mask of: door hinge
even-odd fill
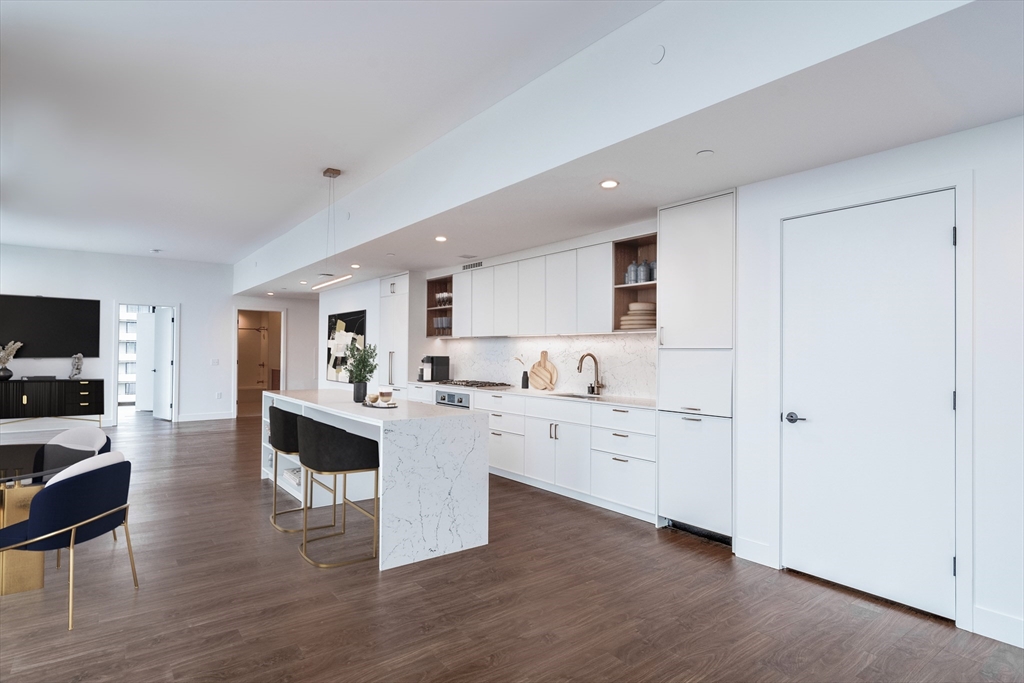
[[[956,574],[956,558],[954,555],[953,560],[953,575],[955,578]]]
[[[173,408],[173,403],[170,403],[170,408]]]
[[[172,366],[174,365],[174,361],[172,359],[170,363],[171,365]]]
[[[957,242],[957,230],[956,226],[953,226],[953,246],[956,246]]]
[[[175,322],[175,318],[173,316],[171,320],[172,324]]]
[[[956,408],[956,392],[954,389],[953,394],[953,409],[955,412]]]

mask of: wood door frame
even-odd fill
[[[795,206],[779,220],[779,241],[780,275],[783,255],[782,233],[784,221],[950,189],[954,191],[956,239],[955,266],[955,311],[956,361],[955,380],[956,401],[955,422],[955,550],[957,559],[955,581],[955,623],[958,628],[974,631],[973,493],[974,489],[973,464],[973,339],[974,335],[973,316],[973,236],[974,170],[965,171],[937,176],[863,191],[840,197],[815,199]],[[780,426],[778,438],[779,556],[781,561],[784,532],[782,514],[782,431]],[[783,329],[780,318],[779,363],[781,381]],[[780,380],[779,390],[780,407],[782,399],[782,384]],[[778,301],[782,302],[781,277]]]
[[[280,378],[281,390],[284,391],[287,385],[287,307],[280,308],[241,307],[234,305],[233,310],[233,316],[232,320],[234,343],[232,348],[231,367],[231,417],[235,420],[238,416],[238,345],[239,341],[238,330],[238,316],[240,310],[272,313],[279,313],[281,317],[281,330],[280,359],[281,371]],[[270,382],[268,372],[268,388]]]
[[[173,364],[172,379],[172,396],[171,423],[179,422],[180,353],[180,304],[152,303],[138,304],[114,300],[113,321],[114,336],[113,381],[112,394],[114,407],[109,424],[104,426],[117,427],[117,401],[118,379],[119,329],[119,305],[136,305],[171,308],[173,321],[172,336],[172,360]]]

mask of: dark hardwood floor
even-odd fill
[[[371,563],[327,571],[313,568],[298,556],[296,535],[276,532],[268,522],[272,488],[259,478],[259,418],[173,425],[144,418],[122,423],[110,436],[133,462],[130,520],[141,589],[134,591],[123,538],[101,537],[77,548],[75,631],[66,631],[67,570],[54,568],[54,553],[48,553],[45,589],[0,598],[0,682],[71,681],[680,681],[1024,681],[1024,651],[955,629],[950,622],[797,574],[780,572],[735,558],[727,548],[683,533],[666,530],[492,476],[490,543],[487,547],[382,573]],[[369,526],[351,514],[349,550],[368,540]]]

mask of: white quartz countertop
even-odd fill
[[[603,395],[597,397],[585,398],[580,395],[569,396],[559,395],[571,393],[567,391],[551,391],[532,389],[525,389],[514,387],[497,387],[477,388],[445,385],[433,382],[413,381],[409,382],[418,386],[430,386],[439,390],[445,390],[451,392],[468,392],[501,394],[513,394],[539,398],[580,402],[631,407],[656,409],[656,398]]]
[[[367,407],[353,401],[351,391],[343,389],[320,390],[266,391],[268,395],[277,396],[339,415],[372,424],[381,425],[388,422],[407,420],[459,417],[461,415],[467,415],[471,412],[454,408],[410,401],[404,398],[397,399],[397,408],[383,409]]]

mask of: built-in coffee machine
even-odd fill
[[[424,356],[421,361],[423,364],[419,370],[419,381],[436,382],[445,381],[450,379],[450,360],[448,356]]]

